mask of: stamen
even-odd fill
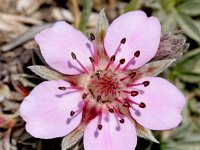
[[[73,111],[72,111],[70,112],[70,116],[72,116],[76,113]]]
[[[76,111],[72,111],[70,112],[70,116],[74,116],[76,113],[77,115],[88,105],[89,101],[90,100],[85,100],[87,101],[84,101],[81,105]]]
[[[114,111],[111,107],[109,110],[109,112],[114,113]]]
[[[125,121],[126,120],[122,119],[118,121],[120,121],[120,123],[124,123]]]
[[[115,56],[113,55],[110,59],[105,69],[107,71],[110,66],[115,60]]]
[[[122,116],[122,114],[120,114],[120,112],[115,108],[114,108],[116,116],[121,119],[118,120],[120,121],[118,122],[123,123],[125,122]]]
[[[107,105],[106,106],[107,108],[110,113],[114,113],[114,109]]]
[[[142,102],[139,104],[139,107],[144,108],[146,107],[146,104]]]
[[[128,87],[137,86],[144,85],[142,86],[147,87],[150,83],[150,81],[145,81],[141,83],[127,84],[126,86]]]
[[[134,97],[138,95],[140,93],[137,91],[131,91],[131,96]]]
[[[123,106],[126,107],[130,107],[130,104],[128,102],[124,102]]]
[[[129,78],[131,78],[131,79],[135,77],[136,76],[136,72],[133,72],[124,77],[119,80],[122,81],[123,81]]]
[[[136,96],[140,93],[137,91],[129,91],[123,90],[124,93],[128,93],[132,95],[131,96],[135,97]]]
[[[124,99],[124,100],[130,103],[137,105],[141,108],[145,108],[146,106],[146,104],[142,102],[138,103],[134,101],[127,98]]]
[[[93,33],[90,33],[90,37],[91,41],[95,40],[95,37]]]
[[[58,89],[64,91],[68,89],[82,90],[85,88],[77,86],[72,86],[68,87],[60,86],[62,87],[58,87]]]
[[[71,51],[71,55],[74,60],[76,60],[76,61],[81,67],[84,71],[85,73],[89,74],[89,73],[85,67],[83,65],[76,57],[76,55],[72,52]]]
[[[95,46],[94,39],[95,41],[95,35],[92,33],[90,33],[90,38],[92,42],[94,51],[94,61],[95,65],[98,65],[98,54],[97,50]]]
[[[93,70],[94,72],[95,70],[94,59],[91,57],[89,57],[90,60],[92,64]]]
[[[115,100],[121,104],[123,105],[123,102],[119,99],[116,97]]]
[[[121,44],[125,44],[126,40],[126,38],[123,38],[120,42],[120,43],[117,48],[114,54],[114,56],[116,56],[120,49],[121,45]]]
[[[98,103],[101,99],[101,95],[98,95],[97,97],[97,101]]]
[[[98,129],[101,130],[103,126],[102,125],[98,125]]]
[[[144,87],[146,87],[151,83],[148,81],[144,81],[143,83]]]
[[[140,51],[136,51],[134,54],[134,57],[132,58],[131,59],[124,67],[122,70],[123,71],[125,71],[128,67],[135,59],[136,58],[140,56]]]
[[[63,91],[66,90],[66,87],[58,87],[58,89]]]
[[[121,59],[119,62],[119,63],[115,69],[116,72],[120,67],[121,65],[125,63],[125,59]]]
[[[100,110],[99,119],[98,129],[101,130],[103,126],[102,125],[102,110],[100,108],[99,112]]]
[[[82,96],[82,99],[85,99],[86,98],[88,94],[84,93]]]

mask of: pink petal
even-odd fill
[[[54,24],[53,27],[45,29],[36,35],[35,39],[39,45],[40,46],[41,52],[46,62],[53,68],[62,73],[67,74],[73,75],[74,74],[79,74],[84,71],[83,70],[78,64],[75,60],[73,60],[71,56],[71,52],[74,52],[82,64],[88,68],[88,66],[91,66],[91,62],[90,62],[89,58],[93,53],[93,47],[88,39],[82,33],[63,21],[61,21]]]
[[[124,118],[125,120],[124,124],[119,124],[119,122],[115,117],[113,114],[109,114],[109,117],[106,117],[106,115],[103,115],[103,118],[102,123],[103,127],[102,130],[98,130],[97,125],[98,127],[98,122],[99,118],[97,117],[90,122],[85,131],[84,136],[84,144],[85,150],[123,150],[121,149],[128,150],[132,150],[135,148],[137,141],[137,137],[135,128],[133,124],[126,118]]]
[[[77,127],[80,122],[82,115],[82,113],[79,114],[70,121],[70,111],[75,111],[78,107],[82,100],[81,96],[81,92],[78,92],[74,90],[61,91],[57,88],[60,86],[64,86],[69,87],[69,83],[61,80],[56,81],[47,81],[43,82],[33,89],[31,93],[25,99],[22,103],[20,109],[20,114],[22,118],[26,121],[26,130],[33,136],[39,138],[47,139],[52,138],[65,136],[67,134]]]
[[[125,14],[121,16],[114,20],[108,29],[105,38],[104,43],[107,54],[111,57],[115,52],[120,42],[123,38],[126,38],[126,43],[121,45],[121,50],[117,55],[117,59],[116,57],[115,63],[118,63],[120,59],[124,58],[127,61],[124,65],[133,57],[135,52],[139,50],[140,52],[140,56],[134,60],[136,61],[129,65],[128,69],[136,69],[144,64],[154,57],[157,51],[159,45],[161,33],[161,27],[158,19],[154,17],[147,17],[145,13],[141,11],[134,11]]]
[[[147,105],[146,106],[145,108],[140,108],[137,106],[133,104],[133,108],[129,108],[132,116],[138,123],[147,128],[154,130],[161,130],[170,129],[175,127],[178,126],[182,119],[181,112],[185,104],[185,98],[183,95],[175,86],[164,79],[159,77],[146,77],[136,81],[136,83],[140,83],[144,81],[150,81],[150,82],[149,86],[145,87],[141,86],[136,86],[135,89],[137,89],[140,93],[139,95],[134,97],[130,97],[130,100],[131,99],[138,103],[143,102]]]

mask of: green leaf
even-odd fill
[[[174,6],[174,1],[172,0],[159,0],[160,3],[162,7],[165,11],[170,11]]]
[[[200,82],[200,73],[190,72],[179,72],[179,77],[183,80],[190,83],[196,83]]]
[[[86,29],[88,21],[92,8],[92,1],[90,0],[84,0],[83,7],[82,15],[81,16],[81,20],[79,26],[79,30],[85,33],[86,31]]]
[[[162,28],[164,32],[168,32],[173,31],[176,29],[177,25],[176,17],[172,14],[167,15],[165,18],[162,19],[164,19],[162,24]]]
[[[195,68],[198,68],[198,62],[200,62],[200,48],[198,48],[193,50],[192,50],[186,53],[178,63],[177,62],[176,70],[187,71],[194,71]],[[198,72],[199,74],[200,72],[200,71]]]
[[[191,38],[195,40],[199,43],[200,43],[200,31],[197,27],[193,21],[189,16],[182,14],[178,12],[175,13],[179,26],[182,27],[180,28],[184,30],[185,34],[189,36]]]
[[[126,12],[136,10],[137,6],[139,2],[139,0],[131,0],[128,5],[125,9]]]
[[[200,15],[200,0],[190,0],[186,1],[178,6],[177,9],[181,12],[188,15],[195,16],[196,16]]]

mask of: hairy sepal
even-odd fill
[[[165,59],[167,60],[163,60],[151,62],[146,64],[140,68],[136,70],[138,71],[136,71],[139,75],[140,73],[140,78],[145,77],[153,77],[158,75],[170,66],[175,60],[176,59]]]
[[[46,80],[58,80],[63,78],[63,75],[45,66],[33,65],[35,66],[29,66],[28,68],[37,75]]]
[[[99,43],[99,42],[102,43],[106,32],[109,25],[108,22],[107,18],[105,14],[104,10],[103,8],[100,12],[98,20],[95,31],[96,42]]]
[[[137,133],[138,136],[146,139],[156,143],[160,143],[159,142],[154,136],[151,131],[151,130],[148,129],[142,126],[137,123],[135,124]]]
[[[76,144],[83,136],[84,130],[85,130],[85,126],[80,126],[79,124],[79,126],[66,136],[62,139],[62,141],[61,146],[62,150],[65,150],[70,148]]]

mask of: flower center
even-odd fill
[[[141,93],[138,91],[132,90],[133,87],[138,86],[142,86],[147,87],[150,83],[149,81],[145,81],[141,83],[135,83],[133,79],[136,75],[136,72],[127,71],[127,68],[141,55],[139,50],[134,53],[132,58],[125,64],[125,59],[121,58],[118,64],[114,65],[115,59],[117,55],[120,50],[120,46],[126,42],[126,38],[123,38],[120,42],[115,52],[108,61],[107,65],[100,69],[99,66],[99,56],[95,47],[94,56],[88,58],[91,62],[92,66],[92,70],[88,70],[79,60],[73,52],[71,54],[72,58],[76,61],[85,73],[89,76],[88,80],[88,84],[86,84],[86,87],[71,86],[69,87],[59,87],[57,88],[64,91],[70,89],[78,90],[83,92],[82,99],[84,100],[77,110],[73,110],[70,112],[70,116],[74,117],[82,111],[87,105],[94,107],[98,113],[99,119],[98,129],[101,130],[103,126],[101,125],[102,119],[102,113],[108,111],[115,114],[116,118],[119,119],[119,123],[124,123],[123,115],[124,115],[121,111],[120,107],[126,107],[132,109],[134,109],[132,105],[136,105],[141,108],[145,108],[146,104],[142,102],[138,102],[131,99],[130,100],[130,96],[134,97]],[[94,35],[92,34],[91,40],[95,39]],[[123,68],[120,66],[124,64]]]
[[[89,93],[94,100],[99,103],[110,103],[114,101],[115,99],[115,97],[120,97],[122,86],[123,86],[121,81],[120,81],[118,76],[117,73],[109,69],[110,70],[99,70],[92,74],[91,77],[90,82],[88,86],[88,89]]]

